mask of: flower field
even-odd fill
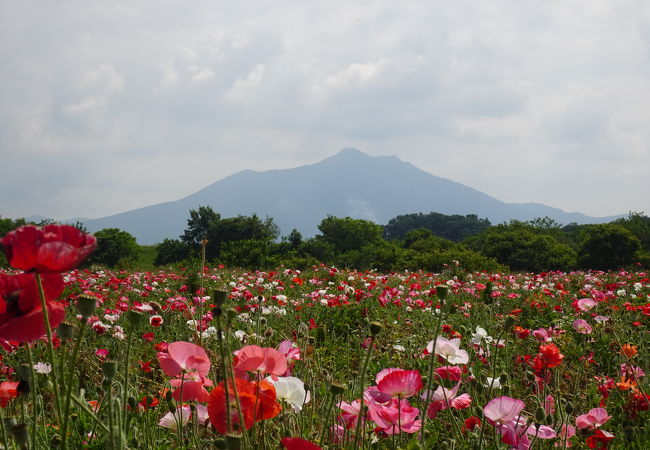
[[[650,448],[650,385],[645,374],[650,368],[650,276],[644,272],[554,272],[534,274],[469,273],[453,265],[444,273],[404,272],[397,273],[361,272],[318,266],[302,272],[286,268],[265,272],[249,272],[209,266],[143,273],[81,270],[76,268],[95,245],[92,237],[64,226],[30,227],[3,239],[4,251],[15,270],[0,272],[0,414],[0,443],[6,448],[244,448],[260,449],[369,448]]]

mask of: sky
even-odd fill
[[[650,211],[650,2],[625,0],[475,0],[261,1],[62,1],[0,0],[0,216],[16,218],[38,214],[60,220],[79,217],[96,218],[183,197],[238,171],[280,169],[315,163],[350,146],[372,155],[393,155],[435,175],[460,182],[506,202],[536,202],[593,216]]]

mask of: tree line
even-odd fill
[[[165,240],[156,246],[154,263],[158,266],[201,260],[232,267],[255,268],[273,268],[283,265],[294,268],[303,268],[321,263],[364,270],[373,269],[384,271],[419,270],[434,271],[449,270],[526,271],[533,272],[582,269],[610,270],[639,264],[650,267],[650,218],[640,213],[631,212],[628,216],[605,224],[578,225],[574,223],[563,225],[547,217],[528,221],[515,220],[497,225],[473,215],[446,215],[434,212],[399,215],[383,226],[368,220],[328,216],[320,222],[318,235],[305,239],[296,228],[284,237],[272,218],[261,218],[256,215],[225,218],[208,206],[189,211],[186,230],[178,238]],[[140,249],[132,235],[115,227],[97,231],[98,249],[87,263],[126,268],[133,265]],[[15,221],[0,218],[0,236],[26,222],[22,219]]]

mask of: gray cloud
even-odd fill
[[[645,2],[630,0],[620,2],[572,0],[561,2],[520,1],[400,2],[337,1],[327,2],[195,2],[191,4],[147,1],[98,4],[76,1],[53,5],[32,1],[2,3],[0,7],[0,55],[4,69],[0,74],[0,154],[2,165],[0,214],[7,217],[40,214],[56,217],[102,216],[181,197],[238,170],[282,168],[315,162],[350,145],[372,154],[394,154],[432,173],[461,182],[507,201],[535,201],[596,216],[650,208],[647,198],[650,170],[650,10]]]

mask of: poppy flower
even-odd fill
[[[286,437],[280,440],[280,444],[287,450],[321,450],[321,447],[311,442],[304,439],[295,437],[294,438]]]
[[[564,355],[561,354],[559,349],[556,345],[551,343],[546,345],[540,345],[538,355],[532,360],[535,371],[539,371],[543,369],[553,368],[559,366],[564,359]]]
[[[168,344],[167,351],[158,353],[157,358],[164,373],[168,376],[174,377],[184,373],[196,372],[203,377],[207,375],[210,369],[210,361],[207,354],[203,348],[189,342],[180,341]]]
[[[281,412],[281,406],[276,400],[276,392],[274,386],[267,381],[263,380],[258,383],[252,382],[239,378],[234,378],[242,414],[244,424],[241,424],[232,381],[228,385],[228,391],[230,404],[226,406],[225,389],[225,384],[222,382],[210,392],[208,403],[208,415],[213,426],[219,433],[224,434],[228,433],[226,415],[229,414],[233,431],[251,428],[255,421],[273,418]]]
[[[75,268],[96,249],[97,242],[95,237],[69,225],[51,224],[41,228],[33,225],[24,226],[10,232],[0,240],[9,263],[12,267],[26,271],[34,270],[41,273],[54,272],[66,272]]]
[[[625,356],[629,359],[633,358],[637,353],[638,352],[638,348],[637,346],[626,343],[621,348],[620,353]]]
[[[32,272],[23,274],[13,275],[0,274],[0,338],[24,343],[38,339],[46,333],[39,292],[35,276]],[[42,275],[42,282],[47,308],[48,315],[51,328],[57,327],[63,320],[65,316],[64,304],[53,301],[60,296],[64,288],[64,283],[61,275],[52,273]]]
[[[279,351],[272,348],[264,348],[254,345],[248,345],[236,352],[236,363],[234,366],[234,371],[245,372],[245,371],[267,373],[273,376],[281,376],[285,374],[287,370],[287,357]]]
[[[18,396],[18,392],[17,387],[18,389],[19,382],[3,381],[5,382],[0,383],[0,407],[5,408],[10,400],[15,398]]]
[[[379,378],[377,382],[377,388],[380,392],[391,395],[393,397],[406,398],[415,395],[423,386],[422,380],[419,371],[415,370],[406,370],[396,369],[398,370],[393,370]]]

